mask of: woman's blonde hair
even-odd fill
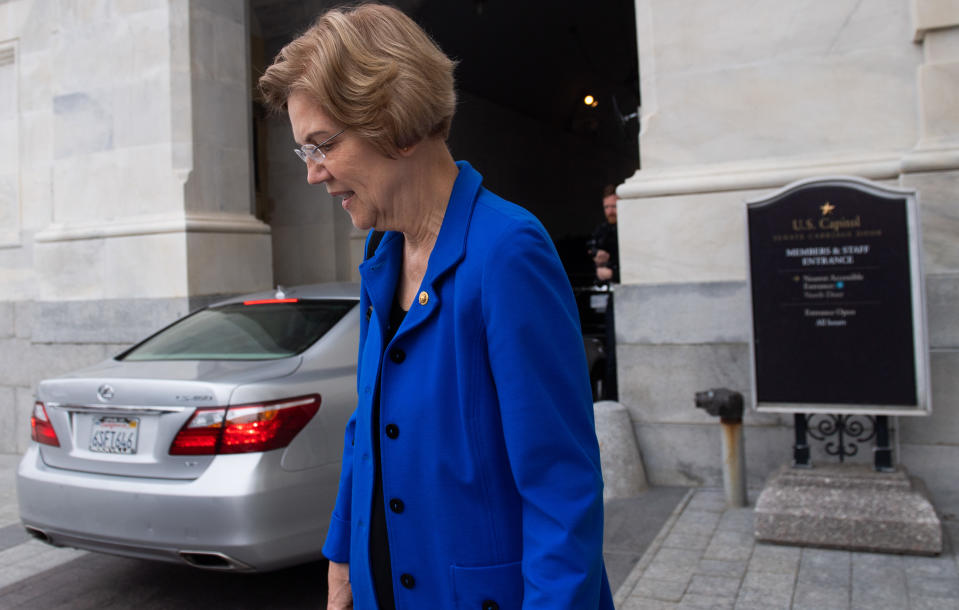
[[[397,151],[428,137],[448,138],[456,101],[453,78],[455,64],[413,20],[397,9],[382,4],[364,4],[351,8],[335,8],[321,15],[310,29],[284,47],[257,83],[264,103],[275,111],[284,111],[291,93],[304,92],[333,119],[365,138],[384,154],[393,157]]]

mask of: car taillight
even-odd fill
[[[177,434],[170,448],[170,455],[207,455],[266,451],[286,447],[303,427],[309,422],[319,409],[321,399],[318,394],[263,403],[213,408],[199,408]]]
[[[198,408],[178,433],[170,447],[170,455],[199,455],[215,453],[221,436],[224,417],[226,412],[226,408]]]
[[[31,418],[31,439],[40,443],[58,447],[60,446],[56,433],[50,421],[44,406],[42,402],[36,402],[33,411]]]

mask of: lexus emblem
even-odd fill
[[[114,389],[110,385],[104,384],[99,387],[97,393],[99,398],[104,401],[110,401],[114,396]]]

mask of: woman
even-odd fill
[[[358,405],[347,427],[340,487],[324,550],[329,560],[330,608],[463,608],[490,610],[514,608],[613,608],[602,559],[602,483],[584,350],[571,288],[547,233],[533,215],[483,189],[481,176],[465,162],[454,162],[445,144],[455,107],[451,61],[404,13],[381,4],[325,12],[311,29],[285,47],[258,83],[264,99],[273,109],[287,111],[310,184],[322,184],[341,201],[356,227],[385,233],[360,267],[362,312],[358,373]]]

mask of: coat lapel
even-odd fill
[[[401,235],[392,231],[385,234],[374,255],[359,266],[363,289],[368,295],[373,311],[368,332],[376,333],[378,344],[382,344],[385,331],[385,325],[389,319],[390,312],[402,263],[402,248],[403,240]]]
[[[440,305],[437,284],[440,278],[459,263],[465,254],[466,241],[470,220],[482,182],[482,176],[465,161],[456,163],[460,170],[454,185],[437,241],[430,256],[426,274],[411,308],[397,334],[403,333],[417,326],[433,315]],[[402,262],[402,237],[397,233],[390,231],[385,234],[374,255],[359,266],[363,288],[369,297],[374,313],[371,317],[369,331],[376,333],[381,345],[395,293]]]
[[[416,327],[432,316],[440,306],[438,283],[441,277],[457,265],[464,257],[469,226],[476,200],[482,181],[482,176],[465,161],[461,161],[456,163],[460,171],[454,184],[450,199],[438,237],[430,256],[427,270],[417,295],[406,318],[400,328],[401,333]]]

